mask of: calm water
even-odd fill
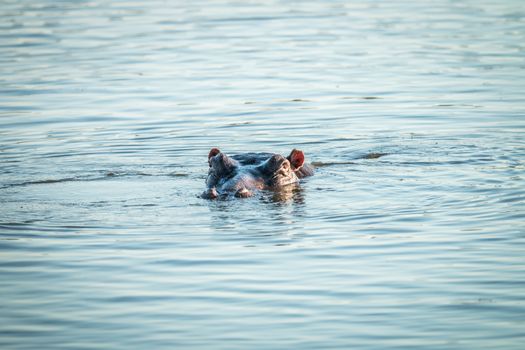
[[[2,1],[0,12],[0,348],[13,349],[523,349],[525,330],[525,5],[524,1],[264,1],[75,1]],[[247,151],[288,152],[297,146],[319,167],[315,176],[280,193],[264,192],[246,200],[208,201],[197,197],[204,188],[208,150],[216,146],[231,154]],[[370,152],[387,154],[379,158],[366,159]]]

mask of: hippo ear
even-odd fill
[[[211,161],[210,163],[211,158],[215,156],[220,153],[222,152],[217,148],[212,148],[209,153],[208,156],[208,162],[210,165],[211,167]]]
[[[293,170],[297,170],[303,166],[305,158],[304,154],[301,150],[293,149],[289,156],[287,158],[292,166]]]

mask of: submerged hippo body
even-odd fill
[[[237,197],[248,197],[252,195],[254,190],[268,189],[277,190],[284,186],[298,182],[300,178],[313,175],[313,169],[311,165],[305,163],[304,152],[294,149],[287,158],[281,155],[269,153],[248,153],[237,155],[230,157],[223,153],[218,148],[213,148],[209,153],[208,157],[209,169],[206,181],[207,189],[202,195],[203,198],[212,199],[233,195]]]

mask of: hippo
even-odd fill
[[[314,174],[313,166],[306,163],[304,154],[301,150],[293,149],[288,157],[271,153],[246,153],[232,156],[228,156],[217,148],[212,148],[208,155],[209,172],[206,181],[207,189],[201,196],[206,199],[226,198],[232,195],[238,198],[251,197],[256,190],[277,190],[291,184],[297,183],[300,179]]]

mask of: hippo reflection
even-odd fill
[[[278,190],[284,186],[298,182],[300,178],[313,175],[313,167],[305,162],[305,157],[302,151],[294,149],[287,158],[279,154],[265,153],[247,153],[229,157],[216,148],[212,148],[208,156],[209,169],[206,181],[207,189],[202,195],[203,198],[212,199],[232,195],[243,198],[252,196],[254,191],[263,189]]]

